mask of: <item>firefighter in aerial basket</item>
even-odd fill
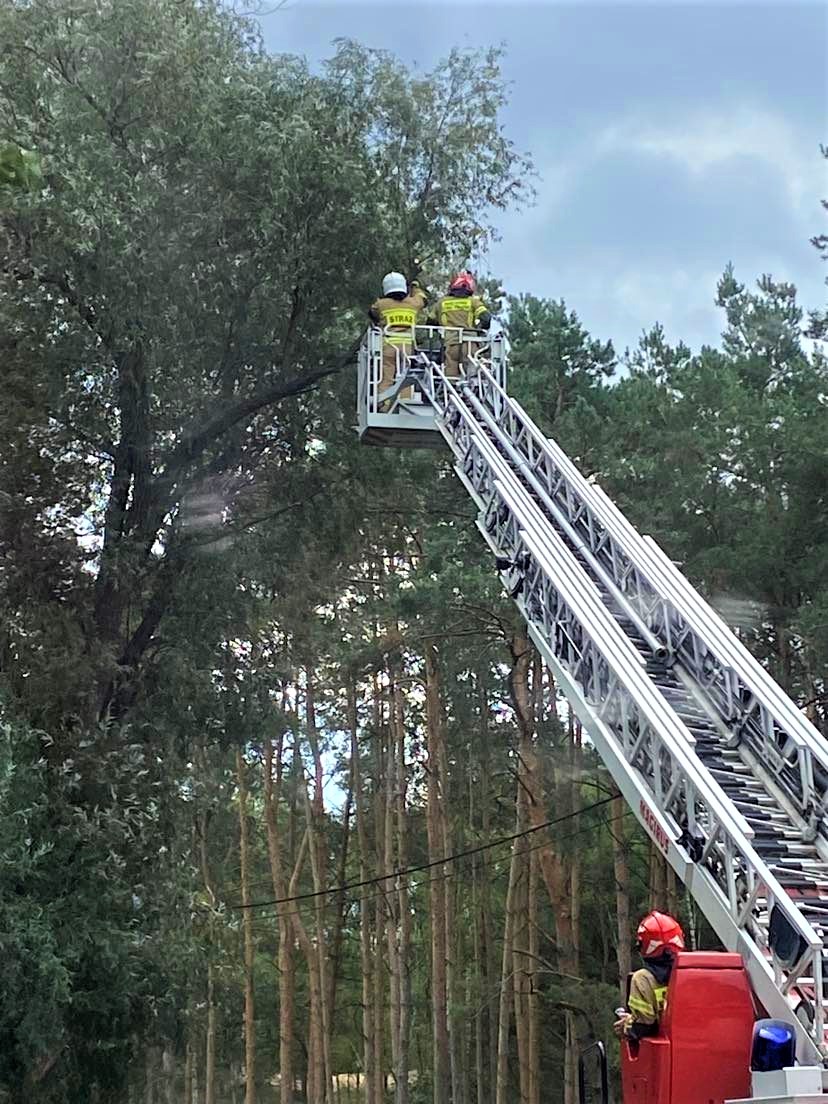
[[[449,378],[458,378],[461,374],[461,366],[464,359],[472,350],[473,342],[463,342],[462,337],[476,335],[481,331],[487,331],[491,323],[491,313],[481,297],[476,294],[476,282],[471,273],[464,271],[457,274],[451,281],[448,293],[437,302],[429,318],[432,324],[448,328],[444,336],[445,352],[445,375]]]
[[[620,1017],[614,1025],[616,1036],[635,1041],[657,1033],[661,1014],[665,1005],[668,982],[678,952],[685,949],[684,936],[680,925],[672,916],[654,910],[643,918],[637,930],[636,941],[645,965],[633,973],[630,982],[627,1010],[619,1010]]]
[[[384,278],[382,284],[382,296],[371,305],[368,312],[371,321],[383,329],[382,371],[379,389],[380,394],[392,385],[398,373],[404,369],[407,358],[413,350],[414,330],[419,314],[426,306],[426,296],[416,279],[409,285],[404,275],[398,272],[390,272]],[[400,394],[400,399],[411,398],[411,388]],[[387,409],[388,403],[382,403],[382,408]]]

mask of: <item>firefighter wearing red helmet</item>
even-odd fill
[[[438,300],[429,319],[432,324],[449,328],[444,336],[445,352],[445,375],[450,378],[458,378],[461,374],[460,367],[463,357],[470,352],[470,344],[462,344],[462,338],[466,333],[489,329],[492,315],[480,296],[475,294],[476,282],[471,273],[463,270],[452,279],[447,295]]]
[[[638,927],[636,941],[644,962],[644,967],[633,974],[630,980],[628,1010],[614,1025],[616,1034],[620,1037],[636,1040],[657,1033],[659,1020],[666,1001],[667,986],[676,954],[685,948],[683,932],[680,925],[672,916],[654,910],[644,917]]]

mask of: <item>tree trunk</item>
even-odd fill
[[[666,900],[666,861],[661,851],[654,842],[650,839],[649,856],[649,871],[650,907],[662,911],[668,911]]]
[[[216,1014],[214,968],[212,961],[208,961],[207,976],[204,1082],[204,1104],[216,1104],[215,1084],[216,1062]],[[208,926],[210,956],[214,953],[215,942],[214,929],[214,915],[217,903],[208,861],[208,814],[203,811],[199,823],[200,859],[202,876],[211,911]],[[200,753],[201,767],[206,775],[203,747]]]
[[[198,1051],[195,1046],[191,1043],[192,1061],[192,1096],[188,1104],[201,1104],[203,1098],[200,1089],[200,1071],[198,1059]]]
[[[449,1104],[451,1093],[450,1049],[447,999],[447,944],[446,883],[451,873],[442,865],[435,870],[430,886],[431,950],[431,998],[432,1008],[434,1104]],[[446,854],[441,805],[444,798],[441,773],[441,746],[443,741],[438,660],[436,647],[429,641],[425,647],[427,748],[427,830],[429,859],[433,862]]]
[[[285,910],[291,906],[281,906],[278,916],[279,942],[277,956],[277,969],[279,980],[279,1063],[281,1104],[293,1104],[295,1075],[293,1038],[295,1005],[294,938],[293,925]],[[264,740],[263,803],[273,894],[277,900],[287,896],[284,873],[285,859],[278,823],[277,808],[283,774],[283,760],[284,734],[280,734],[277,746],[277,776],[275,798],[274,793],[273,762],[274,749],[272,740]]]
[[[236,768],[239,799],[240,854],[242,918],[244,945],[244,1033],[245,1055],[245,1104],[256,1104],[256,1054],[254,988],[254,940],[250,890],[250,855],[246,766],[241,749],[236,750]]]
[[[384,879],[378,884],[385,910],[385,929],[389,976],[389,1013],[391,1064],[395,1079],[399,1060],[401,1007],[400,1002],[400,982],[401,964],[399,958],[399,938],[396,887],[387,877],[396,865],[394,822],[395,805],[394,792],[396,780],[396,745],[395,732],[396,692],[392,673],[389,686],[388,723],[382,730],[384,778],[382,788],[382,842],[379,875]]]
[[[676,916],[678,912],[679,900],[678,887],[676,873],[665,857],[664,861],[665,865],[667,910],[670,915]]]
[[[412,1007],[410,961],[412,920],[406,876],[399,876],[396,885],[398,928],[398,943],[396,959],[399,974],[398,985],[398,1052],[395,1070],[396,1089],[395,1104],[409,1104],[409,1062]],[[393,716],[394,721],[392,736],[396,745],[395,813],[397,845],[395,864],[398,871],[408,867],[408,836],[407,775],[405,759],[405,730],[404,703],[401,690],[398,685],[395,689]]]
[[[346,917],[350,902],[346,891],[342,890],[337,896],[329,973],[329,997],[330,1023],[332,1032],[336,1023],[336,1007],[337,993],[342,967],[342,956]],[[342,835],[336,882],[343,887],[347,880],[348,861],[351,842],[352,814],[354,799],[354,765],[352,761],[349,771],[346,797],[342,819]]]
[[[499,985],[499,977],[492,916],[490,878],[483,876],[481,880],[480,915],[484,977],[485,1017],[488,1030],[488,1074],[485,1100],[493,1104],[495,1095],[497,1078],[498,1029],[497,1007],[495,1000]],[[480,713],[483,725],[481,760],[481,828],[484,840],[491,839],[491,765],[489,747],[489,707],[485,673],[480,674]]]
[[[540,1104],[540,1046],[539,991],[537,968],[539,959],[538,918],[538,889],[539,867],[537,850],[531,850],[529,857],[529,877],[527,917],[528,923],[528,1006],[528,1069],[527,1088],[528,1104]]]
[[[385,1096],[384,1003],[384,972],[383,945],[385,941],[385,904],[381,893],[375,897],[373,951],[375,962],[372,978],[373,985],[371,995],[372,1008],[373,1048],[375,1059],[372,1093],[374,1104],[383,1104]],[[373,762],[374,828],[376,863],[376,870],[382,865],[382,844],[385,823],[384,812],[385,797],[384,786],[385,769],[382,744],[379,736],[384,727],[383,696],[376,673],[372,677],[372,710],[375,738],[373,742]]]
[[[581,850],[576,840],[569,850],[571,916],[572,926],[572,958],[573,972],[580,976],[580,954],[581,934],[580,929],[581,907]],[[581,808],[581,796],[580,787],[582,767],[582,732],[580,724],[570,707],[569,715],[570,749],[570,796],[568,811],[574,813]]]
[[[163,1086],[163,1094],[164,1104],[173,1104],[175,1092],[175,1080],[176,1070],[174,1053],[168,1046],[164,1046],[162,1050],[161,1059],[161,1067]]]
[[[156,1082],[156,1075],[157,1053],[155,1046],[147,1045],[145,1052],[144,1104],[155,1104],[156,1096],[155,1092]]]
[[[512,966],[512,982],[517,1049],[520,1098],[521,1104],[529,1104],[529,995],[527,914],[529,905],[528,878],[529,856],[526,849],[526,839],[517,840],[516,858],[518,869],[515,886],[513,911]],[[525,797],[522,790],[517,797],[520,811],[517,831],[524,831],[526,822],[525,809]]]
[[[373,1047],[375,1058],[373,1093],[374,1104],[384,1104],[386,1079],[385,1066],[383,1019],[384,1008],[383,967],[382,949],[385,923],[384,906],[380,895],[376,898],[374,914],[375,934],[374,951],[376,963],[373,975],[373,988],[371,996],[373,1007],[372,1015],[374,1034]]]
[[[474,1019],[475,1068],[476,1104],[486,1104],[486,1094],[485,1089],[487,1074],[484,1058],[486,1042],[485,1037],[486,1024],[484,1016],[488,994],[484,973],[481,931],[479,874],[476,855],[472,860],[473,880],[473,901],[474,905],[473,930],[474,963],[477,999],[477,1012]]]
[[[371,926],[371,903],[367,895],[360,900],[360,959],[362,975],[362,1064],[367,1104],[378,1104],[374,1095],[374,1071],[378,1062],[374,1052],[373,995],[373,982],[374,972],[377,968],[376,956],[372,953]],[[358,736],[358,722],[355,680],[351,678],[348,684],[348,707],[350,734],[350,747],[360,864],[360,881],[368,881],[369,874],[368,861],[369,847],[366,817]]]
[[[456,922],[457,888],[451,863],[443,866],[443,876],[438,884],[444,895],[446,982],[446,1006],[447,1010],[451,1093],[451,1104],[466,1104],[466,1089],[462,1056],[463,1023],[462,1010],[459,997],[459,962],[464,961],[460,951],[460,934]],[[440,799],[436,808],[443,855],[449,855],[455,850],[455,839],[449,816],[449,769],[441,700],[438,753]],[[462,840],[457,847],[462,850]]]
[[[315,893],[320,894],[316,899],[316,948],[319,1001],[319,1015],[318,1020],[321,1048],[320,1073],[324,1081],[322,1100],[327,1104],[332,1104],[332,1074],[330,1048],[331,1032],[331,1020],[329,1002],[331,991],[328,980],[328,937],[325,920],[326,899],[322,892],[326,886],[327,858],[324,835],[324,775],[315,714],[315,688],[310,667],[306,667],[306,711],[307,729],[314,767],[313,799],[309,798],[307,788],[303,786],[308,822],[310,860]]]
[[[579,1104],[578,1099],[577,1072],[579,1043],[575,1018],[572,1011],[566,1010],[565,1015],[566,1027],[565,1044],[564,1093],[564,1104]]]
[[[514,917],[516,886],[520,862],[519,841],[515,839],[512,850],[509,879],[506,898],[500,992],[495,1093],[495,1104],[510,1104],[511,1100],[508,1081],[509,1069],[510,1011],[512,990]]]
[[[617,941],[616,946],[622,1004],[626,1001],[626,988],[627,978],[631,970],[630,890],[630,876],[625,823],[626,804],[620,795],[615,797],[612,803],[612,842],[616,899]]]
[[[206,1037],[205,1048],[205,1085],[204,1098],[205,1104],[216,1104],[216,1013],[213,964],[208,964],[207,1001]]]
[[[193,1097],[193,1049],[189,1038],[186,1043],[185,1054],[184,1077],[182,1101],[183,1099],[183,1104],[194,1104]]]
[[[558,968],[563,974],[577,977],[577,963],[574,951],[571,891],[569,872],[561,854],[554,847],[545,828],[541,827],[548,819],[541,767],[535,745],[535,699],[530,692],[528,676],[532,652],[525,630],[521,627],[515,633],[511,643],[513,662],[510,681],[513,701],[520,731],[519,764],[519,778],[526,792],[529,823],[535,831],[533,837],[538,852],[540,868],[555,918]]]

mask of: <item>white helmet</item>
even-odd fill
[[[382,284],[382,290],[384,295],[388,295],[401,292],[405,294],[408,290],[406,278],[400,272],[390,272],[384,278]]]

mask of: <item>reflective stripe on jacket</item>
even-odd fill
[[[446,296],[440,299],[436,305],[433,316],[438,326],[465,328],[471,329],[476,327],[484,315],[488,314],[488,309],[481,298],[475,295],[462,297],[454,296]]]
[[[417,324],[418,315],[426,306],[426,298],[423,292],[418,289],[413,291],[403,299],[399,300],[389,297],[381,297],[372,304],[369,312],[372,318],[379,319],[379,324],[385,331],[385,340],[393,345],[413,341],[413,327]]]
[[[657,1023],[665,1007],[667,991],[667,985],[659,983],[648,969],[644,968],[636,971],[631,977],[628,1003],[628,1007],[631,1014],[633,1023],[652,1025]]]

